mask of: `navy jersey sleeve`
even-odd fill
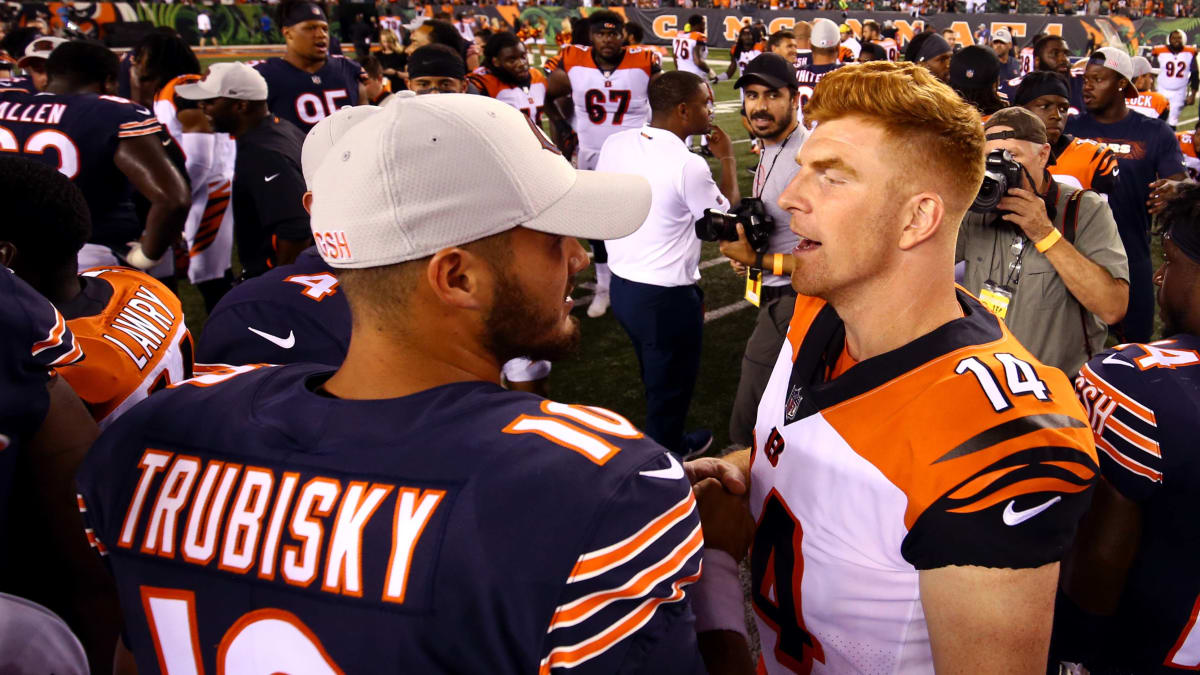
[[[577,560],[561,596],[547,633],[540,671],[558,673],[610,673],[617,672],[676,673],[703,672],[696,644],[693,616],[685,596],[685,587],[699,579],[703,540],[695,501],[679,461],[663,452],[629,477],[602,507],[583,554]]]
[[[1171,129],[1165,122],[1159,122],[1157,126],[1155,143],[1158,147],[1156,166],[1157,178],[1165,178],[1179,174],[1186,174],[1186,167],[1178,141]]]
[[[1166,340],[1152,345],[1127,345],[1098,354],[1082,368],[1076,380],[1076,392],[1090,416],[1103,476],[1126,497],[1141,503],[1153,497],[1172,473],[1172,463],[1190,457],[1193,453],[1171,453],[1169,424],[1171,399],[1179,395],[1180,405],[1191,398],[1172,385],[1175,367],[1200,368],[1200,359],[1187,363],[1171,363],[1175,359],[1194,357],[1195,351],[1174,349]],[[1189,446],[1195,440],[1189,440],[1184,446]]]
[[[164,131],[153,112],[128,100],[117,97],[107,96],[100,96],[102,100],[108,101],[110,105],[105,106],[105,113],[115,122],[114,126],[118,140],[122,140],[157,134]]]
[[[0,313],[0,438],[0,450],[17,437],[32,433],[40,426],[49,406],[46,384],[50,378],[50,369],[69,365],[82,359],[83,353],[62,316],[48,301],[4,267],[0,266]]]

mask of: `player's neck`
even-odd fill
[[[80,279],[77,274],[77,268],[73,263],[69,268],[23,271],[20,276],[25,280],[36,290],[57,307],[64,306],[74,300],[79,294],[82,288]]]
[[[812,50],[812,61],[813,65],[829,65],[837,62],[837,56],[836,52],[830,53],[816,50]]]
[[[491,355],[476,345],[474,340],[465,335],[443,334],[432,340],[421,328],[409,333],[371,326],[354,326],[346,358],[336,372],[324,385],[325,391],[338,398],[354,400],[369,400],[399,398],[444,385],[461,382],[484,381],[500,384],[500,366]]]
[[[299,69],[310,73],[314,73],[323,68],[328,60],[324,58],[317,60],[312,59],[287,51],[283,57],[285,61]]]
[[[867,286],[856,288],[852,297],[831,299],[830,303],[844,322],[848,349],[851,357],[860,362],[902,347],[948,323],[963,316],[955,291],[953,277],[946,274],[933,275],[922,271],[915,275],[894,274],[872,280]]]
[[[625,49],[621,49],[611,61],[602,57],[598,52],[593,51],[593,60],[598,67],[603,70],[611,70],[617,68],[623,59],[625,54]]]
[[[1131,112],[1127,107],[1123,96],[1118,96],[1114,102],[1107,108],[1090,114],[1099,122],[1107,124],[1119,122],[1125,119]]]

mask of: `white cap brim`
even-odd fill
[[[182,85],[175,88],[175,94],[181,98],[189,100],[205,100],[220,97],[219,91],[214,91],[203,86],[203,81]]]
[[[649,213],[652,197],[649,182],[642,176],[626,174],[579,170],[577,174],[575,184],[556,202],[533,218],[519,225],[525,228],[547,233],[597,240],[619,239],[628,236],[640,228]]]

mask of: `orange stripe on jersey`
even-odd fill
[[[1120,452],[1101,436],[1095,436],[1095,445],[1113,460],[1124,468],[1134,473],[1142,476],[1154,482],[1161,483],[1162,476],[1161,472],[1152,469],[1128,457]]]
[[[65,320],[61,314],[55,310],[56,319],[46,338],[34,344],[32,347],[31,355],[36,355],[44,351],[61,345],[66,328],[66,324]]]
[[[648,622],[660,605],[679,601],[684,597],[683,587],[692,583],[700,578],[700,573],[695,574],[675,581],[673,593],[667,597],[655,598],[648,600],[608,629],[592,638],[570,646],[553,650],[539,669],[539,673],[548,673],[551,669],[560,667],[567,668],[581,664],[603,653],[622,640],[635,632]]]
[[[1085,363],[1080,372],[1085,376],[1089,383],[1095,386],[1131,413],[1149,424],[1157,425],[1156,418],[1154,412],[1123,393],[1110,383],[1099,376]]]
[[[791,344],[792,352],[791,360],[795,362],[801,346],[803,337],[808,331],[814,320],[826,304],[824,300],[802,295],[798,295],[793,316],[789,324],[787,335]]]
[[[948,509],[950,513],[972,513],[984,510],[1013,498],[1028,494],[1033,494],[1044,492],[1077,493],[1088,489],[1092,486],[1087,482],[1077,484],[1054,478],[1043,477],[1024,480],[1002,488],[975,502],[958,508]]]
[[[1161,458],[1161,451],[1158,443],[1131,428],[1116,418],[1110,415],[1105,422],[1104,428],[1111,431],[1116,435],[1131,445],[1155,457]]]
[[[79,344],[75,342],[71,351],[55,360],[50,364],[53,367],[61,367],[71,365],[79,361],[83,358],[84,354],[83,350]]]
[[[637,598],[645,595],[655,587],[679,571],[688,560],[703,548],[703,536],[698,523],[691,535],[668,554],[668,556],[651,567],[645,569],[622,587],[591,594],[559,608],[556,612],[550,624],[549,631],[577,624],[609,605],[619,600]]]
[[[201,81],[203,79],[200,75],[194,74],[185,74],[174,78],[167,83],[155,96],[155,101],[163,101],[174,102],[177,86]]]
[[[625,540],[599,550],[581,555],[567,582],[572,583],[593,577],[627,561],[652,543],[691,513],[695,506],[694,495],[690,492],[685,498],[630,537]]]

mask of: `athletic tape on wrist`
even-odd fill
[[[135,244],[126,256],[126,261],[130,266],[143,271],[150,269],[159,263],[161,259],[156,260],[148,258],[142,251],[141,246]]]
[[[738,565],[731,555],[718,549],[705,548],[703,552],[702,577],[689,591],[693,610],[696,616],[696,632],[725,630],[737,632],[749,641],[745,621],[743,596],[738,571]]]

